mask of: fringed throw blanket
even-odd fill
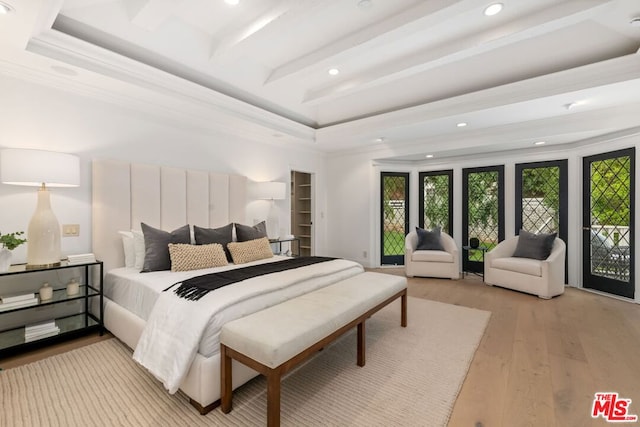
[[[267,274],[274,273],[337,259],[328,257],[298,257],[274,263],[256,265],[215,273],[208,274],[195,277],[177,283],[166,289],[166,291],[179,284],[178,288],[174,291],[179,297],[194,301],[198,300],[211,291],[219,288],[251,278]]]
[[[278,272],[251,277],[229,286],[224,286],[210,291],[198,300],[191,301],[180,297],[173,292],[161,292],[147,321],[134,353],[133,358],[161,381],[170,393],[175,393],[185,377],[195,357],[206,329],[208,334],[218,340],[220,330],[225,323],[308,292],[327,286],[341,280],[363,272],[363,267],[356,262],[340,259],[333,259],[297,268],[288,269]],[[285,262],[275,260],[271,264],[277,264]]]

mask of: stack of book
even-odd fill
[[[24,294],[15,295],[7,296],[0,296],[0,311],[11,309],[38,304],[38,298],[35,293],[28,293]]]
[[[59,327],[55,325],[55,320],[46,321],[46,322],[30,325],[25,326],[25,342],[28,342],[52,336],[57,335],[60,331]]]

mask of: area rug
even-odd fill
[[[455,401],[490,316],[488,312],[415,298],[408,298],[408,328],[399,327],[400,302],[394,302],[367,321],[366,367],[356,366],[356,336],[350,332],[283,379],[281,407],[283,426],[446,426]],[[161,384],[131,359],[131,351],[114,338],[26,365],[0,372],[0,425],[5,426],[255,426],[266,425],[266,383],[262,377],[255,378],[234,393],[234,410],[226,416],[217,408],[205,416],[199,415],[183,394],[168,395]]]

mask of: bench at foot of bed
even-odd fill
[[[320,289],[228,323],[221,330],[221,410],[228,414],[232,408],[232,389],[231,360],[235,359],[267,377],[267,412],[268,426],[278,426],[280,422],[280,389],[281,377],[296,366],[352,328],[357,326],[357,366],[365,366],[365,320],[397,298],[401,298],[401,326],[407,327],[407,285],[404,277],[371,272],[365,272]]]

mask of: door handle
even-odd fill
[[[587,231],[591,230],[591,227],[584,227],[583,225],[582,229],[583,231]]]

